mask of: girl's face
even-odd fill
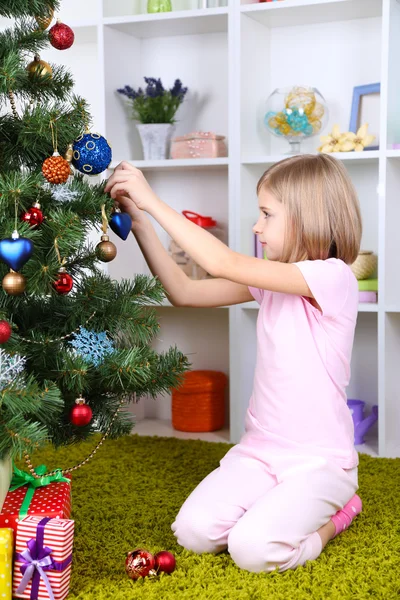
[[[280,202],[265,187],[261,189],[258,199],[260,212],[258,220],[253,228],[253,232],[257,235],[260,242],[265,250],[267,258],[270,260],[279,261],[283,252],[285,233],[285,222],[286,220],[285,209],[282,203]]]

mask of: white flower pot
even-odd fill
[[[11,458],[7,457],[2,460],[0,458],[0,512],[1,512],[4,501],[10,486],[12,475],[12,463]]]
[[[175,128],[174,125],[168,124],[138,124],[137,126],[141,139],[144,157],[145,160],[162,160],[170,157],[169,156],[170,144],[173,132]]]

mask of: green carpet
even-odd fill
[[[133,435],[114,441],[107,441],[92,461],[73,475],[73,515],[76,525],[70,600],[84,599],[89,600],[180,600],[329,600],[399,599],[400,595],[400,523],[400,459],[376,459],[361,454],[359,474],[360,492],[365,508],[349,530],[332,541],[318,559],[296,570],[283,573],[259,574],[248,573],[237,568],[227,553],[200,556],[184,550],[176,544],[170,526],[182,503],[192,490],[218,463],[230,446],[222,444]],[[154,553],[161,550],[173,551],[177,560],[177,568],[172,575],[163,574],[154,580],[148,578],[133,582],[124,573],[125,553],[136,547],[143,547]],[[67,466],[80,461],[93,447],[93,441],[58,451],[48,449],[35,455],[35,465],[45,463],[48,467]]]

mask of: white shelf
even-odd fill
[[[229,429],[223,429],[211,432],[184,432],[174,429],[170,420],[145,418],[136,422],[131,434],[137,434],[143,436],[173,437],[179,439],[195,439],[204,441],[229,443]]]
[[[358,311],[360,312],[364,312],[377,313],[378,311],[378,304],[370,303],[360,303],[358,307]],[[239,306],[244,309],[249,310],[258,310],[260,306],[256,301],[251,301],[253,302],[243,303],[239,305]]]
[[[356,19],[375,17],[382,15],[382,0],[284,0],[284,2],[241,5],[241,12],[246,15],[268,27],[286,27],[336,21],[346,21]]]
[[[368,151],[366,150],[362,152],[354,152],[332,153],[329,155],[339,160],[346,162],[367,163],[374,162],[378,163],[379,157],[379,150],[374,150]],[[270,155],[250,157],[246,157],[241,161],[243,165],[273,164],[289,157],[289,154],[284,155]]]
[[[398,388],[398,367],[400,355],[400,273],[397,260],[398,226],[400,219],[400,151],[390,148],[400,137],[398,110],[400,77],[396,59],[400,54],[400,0],[291,0],[244,4],[231,0],[227,8],[176,10],[168,13],[105,17],[101,16],[145,11],[145,0],[93,0],[82,3],[82,11],[70,9],[72,0],[62,0],[70,17],[64,19],[76,29],[76,48],[59,55],[77,76],[77,90],[94,109],[94,129],[103,133],[111,143],[115,158],[141,157],[141,140],[121,97],[116,90],[124,85],[143,86],[143,76],[160,77],[167,87],[178,77],[190,91],[177,116],[176,136],[200,129],[226,135],[229,143],[229,159],[144,161],[131,159],[131,164],[146,172],[152,186],[178,213],[185,209],[213,216],[228,232],[231,249],[249,255],[253,253],[252,228],[257,211],[256,184],[263,169],[287,157],[288,144],[268,134],[263,124],[266,100],[274,89],[294,83],[316,86],[327,100],[330,121],[321,133],[326,135],[337,122],[343,130],[348,127],[354,86],[381,81],[379,126],[372,118],[369,129],[374,128],[381,150],[332,154],[346,166],[359,196],[363,217],[363,248],[375,250],[379,258],[380,288],[378,304],[360,304],[348,396],[365,400],[368,406],[379,404],[378,437],[357,450],[383,456],[400,456],[400,408]],[[256,301],[246,303],[221,311],[183,308],[176,311],[166,299],[158,312],[161,330],[154,343],[159,352],[176,344],[190,359],[195,368],[217,369],[230,374],[230,429],[225,438],[237,443],[243,431],[244,417],[252,389],[256,351]],[[133,235],[125,242],[115,238],[119,258],[107,266],[109,274],[117,279],[148,271]],[[158,416],[161,421],[145,421],[137,428],[150,435],[171,430],[169,405],[161,402],[146,405],[145,416]],[[303,152],[315,152],[320,143],[319,136],[303,141]],[[167,233],[156,229],[165,248],[169,242]],[[189,7],[189,2],[179,0],[179,9]]]
[[[360,312],[368,312],[377,313],[378,311],[378,304],[376,303],[359,303],[358,310]]]
[[[390,305],[385,308],[385,312],[388,313],[400,313],[400,304],[398,305]]]
[[[138,38],[144,38],[178,36],[192,35],[208,33],[227,32],[228,10],[225,6],[221,8],[190,10],[166,13],[147,14],[123,17],[110,17],[102,19],[105,25]]]
[[[126,161],[141,170],[153,170],[176,169],[207,169],[221,167],[228,167],[229,160],[226,156],[226,158],[198,159],[171,159],[156,161],[132,160]],[[109,168],[113,169],[122,161],[113,160]]]
[[[152,304],[148,305],[149,307],[158,308],[183,308],[193,310],[208,310],[208,307],[177,307],[170,303],[170,301],[166,299],[164,299],[161,304]],[[214,308],[223,309],[227,309],[231,307],[227,305],[223,306],[214,307]]]
[[[389,158],[400,158],[400,150],[398,149],[388,149],[386,152],[386,156]]]

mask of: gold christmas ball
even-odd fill
[[[41,60],[39,56],[35,56],[34,60],[27,65],[27,70],[30,75],[38,75],[42,77],[47,75],[52,76],[52,69],[50,65],[45,61]]]
[[[38,24],[40,28],[40,29],[45,30],[48,28],[52,21],[54,17],[54,10],[50,8],[49,15],[41,17],[36,15],[35,19]]]
[[[2,281],[2,287],[6,293],[13,296],[17,296],[23,294],[25,290],[26,284],[26,280],[24,276],[16,272],[12,271],[5,276]]]
[[[103,262],[110,262],[116,257],[117,253],[117,248],[113,243],[109,241],[109,237],[106,235],[102,235],[100,243],[96,247],[96,257]]]

